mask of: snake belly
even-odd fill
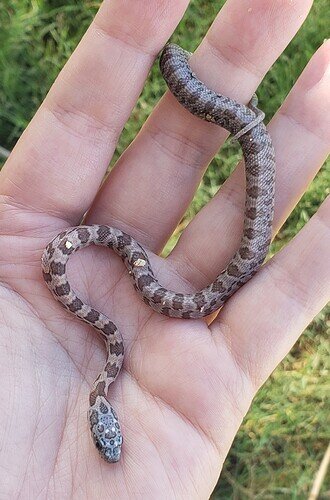
[[[144,248],[129,235],[118,229],[105,225],[83,225],[68,229],[57,236],[47,245],[42,257],[42,269],[44,278],[54,297],[65,306],[67,310],[99,331],[105,342],[107,353],[106,364],[94,383],[89,398],[88,420],[93,440],[101,456],[108,462],[116,462],[120,459],[123,439],[118,417],[107,398],[108,389],[118,376],[123,362],[124,348],[122,337],[114,323],[106,316],[81,300],[71,286],[67,276],[66,265],[71,255],[78,250],[93,244],[111,248],[121,257],[135,288],[148,306],[158,313],[174,318],[195,319],[204,317],[218,310],[232,294],[251,278],[262,265],[270,245],[274,206],[275,156],[270,137],[263,122],[254,97],[247,107],[209,89],[198,79],[189,66],[189,54],[176,45],[168,44],[161,55],[160,68],[169,89],[179,102],[194,115],[227,129],[240,143],[245,161],[246,183],[246,197],[243,233],[240,246],[226,267],[211,284],[196,293],[188,294],[179,293],[163,288],[155,276]]]

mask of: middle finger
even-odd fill
[[[159,252],[188,207],[206,167],[227,135],[226,131],[193,116],[180,105],[171,94],[167,92],[130,147],[125,151],[100,191],[88,215],[88,222],[108,223],[126,231],[155,252]],[[199,48],[191,59],[191,64],[201,80],[216,91],[242,102],[248,102],[270,67],[288,44],[303,22],[312,4],[311,0],[294,1],[290,0],[256,0],[252,3],[239,0],[229,0],[220,12]]]

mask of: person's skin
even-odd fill
[[[174,320],[153,313],[136,294],[120,259],[107,249],[90,248],[73,256],[68,273],[82,296],[116,323],[124,336],[126,354],[122,372],[108,395],[120,418],[125,441],[120,463],[109,465],[100,458],[90,438],[86,415],[89,390],[105,359],[105,347],[93,329],[81,323],[54,301],[41,277],[40,258],[45,245],[61,230],[79,224],[87,210],[86,223],[105,223],[125,230],[149,250],[159,281],[177,291],[193,291],[213,280],[237,248],[242,230],[244,195],[244,170],[241,164],[212,200],[186,228],[176,248],[166,260],[154,255],[159,253],[188,206],[209,161],[224,141],[225,132],[188,114],[168,92],[103,185],[99,188],[123,127],[137,99],[153,61],[174,30],[188,4],[188,0],[105,0],[95,19],[0,173],[0,378],[0,481],[2,498],[183,498],[208,498],[218,478],[222,464],[255,393],[329,298],[329,199],[325,202],[303,230],[230,300],[213,322]],[[312,4],[311,0],[228,0],[191,61],[200,78],[214,89],[246,104],[270,67],[300,27]],[[324,161],[329,149],[329,42],[320,47],[269,126],[277,157],[275,235]]]

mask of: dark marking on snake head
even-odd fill
[[[118,417],[113,407],[111,405],[111,409],[112,415],[114,419],[114,421],[117,421],[118,422]],[[119,424],[118,423],[118,428],[119,428]]]
[[[90,424],[93,425],[97,425],[99,420],[98,417],[98,412],[96,410],[92,410],[90,413],[89,420],[90,418]]]
[[[102,402],[101,401],[99,408],[102,414],[107,414],[108,412],[109,411],[107,406]]]
[[[95,445],[98,450],[100,451],[104,448],[103,447],[102,443],[98,440],[94,440]]]

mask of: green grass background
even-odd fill
[[[330,353],[327,338],[330,322],[329,309],[325,309],[312,323],[292,350],[258,394],[234,443],[212,499],[302,499],[307,497],[314,477],[329,440],[329,404],[326,397],[330,390],[326,362]],[[99,6],[99,2],[71,0],[2,0],[0,14],[0,146],[11,149],[31,118],[61,68],[83,34]],[[258,91],[260,105],[265,111],[268,119],[274,114],[309,59],[328,34],[327,25],[328,0],[315,0],[311,14],[298,34],[269,72]],[[272,252],[277,251],[291,239],[310,218],[329,192],[330,170],[328,162],[323,168],[281,230],[272,247]],[[190,7],[172,39],[189,50],[194,50],[223,4],[224,0],[192,0]],[[212,163],[182,223],[183,227],[214,194],[241,156],[237,145],[227,143]],[[143,92],[122,134],[112,163],[116,160],[134,137],[166,88],[156,64],[153,68]],[[323,483],[321,498],[330,498],[330,478]],[[169,243],[166,252],[174,245],[181,232],[177,231]]]

